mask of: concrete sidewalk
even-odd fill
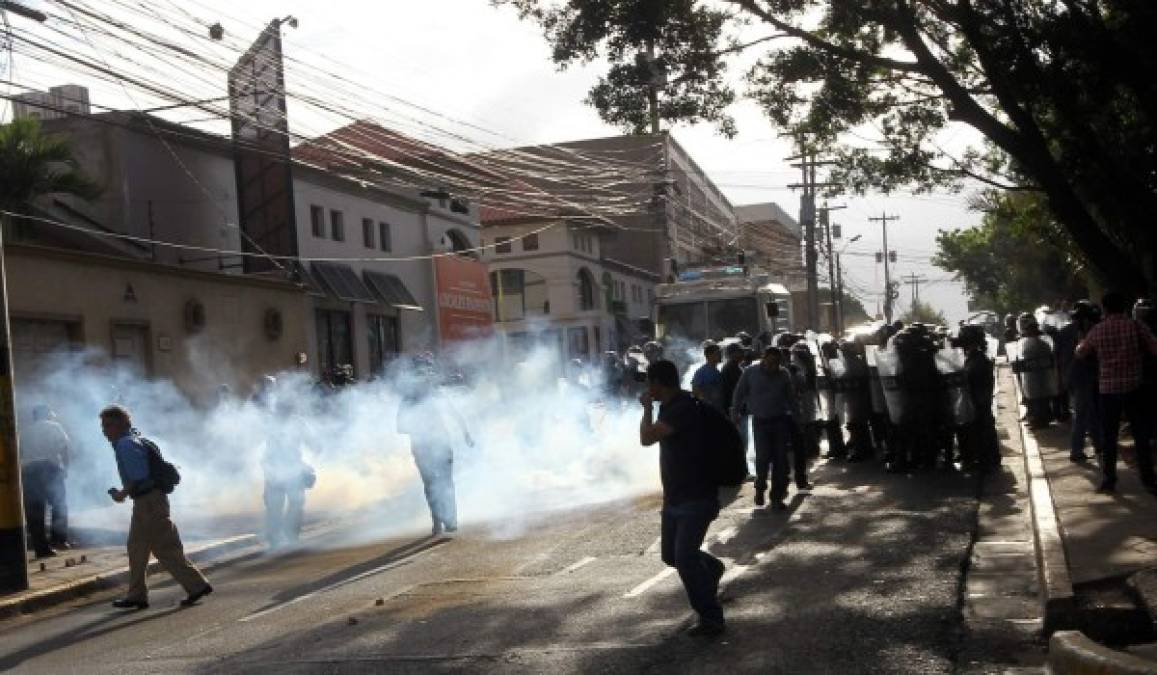
[[[37,559],[32,552],[28,552],[29,590],[0,596],[0,620],[36,612],[128,583],[128,563],[125,542],[127,537],[128,515],[126,511],[123,529],[107,529],[96,524],[112,522],[103,514],[80,512],[74,521],[80,525],[70,528],[70,537],[76,546],[66,550],[59,550],[56,557]],[[197,518],[195,509],[188,509],[177,522],[189,559],[200,566],[212,565],[232,556],[245,557],[263,553],[266,548],[260,532],[264,517],[262,513],[236,513]],[[329,530],[334,521],[333,513],[318,512],[307,515],[302,534],[303,540]],[[151,559],[149,575],[159,572],[159,563]]]
[[[1124,461],[1118,466],[1119,478],[1116,494],[1098,494],[1094,491],[1101,481],[1101,468],[1095,459],[1083,464],[1069,462],[1070,424],[1055,423],[1048,428],[1026,432],[1035,438],[1043,460],[1063,538],[1072,581],[1077,585],[1113,577],[1122,577],[1157,564],[1157,497],[1145,491],[1135,470],[1135,456],[1130,439],[1124,435],[1121,451]],[[1094,450],[1089,445],[1085,453],[1092,458]]]

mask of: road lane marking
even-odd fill
[[[675,573],[676,569],[669,567],[663,570],[649,579],[641,583],[626,593],[623,598],[632,598],[637,597],[668,577]]]
[[[596,561],[598,558],[591,556],[587,556],[572,564],[563,570],[558,574],[568,574],[574,572],[592,562]]]
[[[241,618],[236,621],[246,623],[258,619],[305,600],[366,578],[410,563],[420,557],[437,549],[440,545],[436,544],[412,554],[400,560],[395,560],[346,579],[340,580],[326,586]]]

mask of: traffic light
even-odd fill
[[[897,253],[894,249],[888,252],[889,263],[897,263]]]
[[[889,295],[890,299],[895,300],[899,298],[900,294],[899,286],[900,286],[899,282],[894,281],[890,283]]]
[[[834,223],[831,227],[832,231],[832,235],[833,239],[842,239],[842,226]]]
[[[876,252],[875,256],[875,260],[877,264],[879,264],[883,263],[883,253],[881,252]]]

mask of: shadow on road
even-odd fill
[[[7,671],[17,667],[27,660],[66,648],[72,645],[91,640],[122,630],[138,627],[148,622],[167,617],[185,608],[177,606],[166,610],[154,611],[127,611],[110,608],[108,613],[79,627],[61,634],[54,634],[51,638],[33,644],[25,648],[0,657],[0,671]]]

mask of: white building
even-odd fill
[[[13,97],[13,112],[14,118],[30,117],[42,120],[50,120],[79,115],[88,115],[90,111],[89,93],[86,87],[76,85],[63,85],[50,88],[47,92],[31,91]]]
[[[273,275],[298,281],[314,298],[308,316],[286,316],[284,320],[304,322],[309,336],[309,366],[320,375],[339,365],[352,364],[356,377],[369,377],[397,353],[437,348],[440,340],[432,252],[475,248],[480,238],[476,207],[421,196],[420,191],[350,179],[320,168],[296,164],[293,169],[294,238],[301,264],[279,259]],[[92,203],[66,198],[47,198],[40,206],[44,216],[92,233],[33,223],[17,228],[20,241],[42,243],[143,259],[173,266],[234,275],[242,275],[246,239],[239,226],[236,177],[231,140],[138,113],[117,112],[46,121],[45,131],[67,135],[83,172],[100,183],[103,194]],[[115,233],[130,235],[140,240],[127,240],[105,235]],[[187,248],[146,243],[151,240],[181,245]]]
[[[591,227],[587,222],[562,219],[505,218],[498,214],[484,214],[485,244],[484,261],[488,264],[495,307],[495,325],[506,341],[508,352],[516,355],[535,345],[547,346],[568,359],[594,360],[601,352],[624,349],[646,335],[656,276],[606,259],[603,254],[604,242],[612,235],[606,227]]]

